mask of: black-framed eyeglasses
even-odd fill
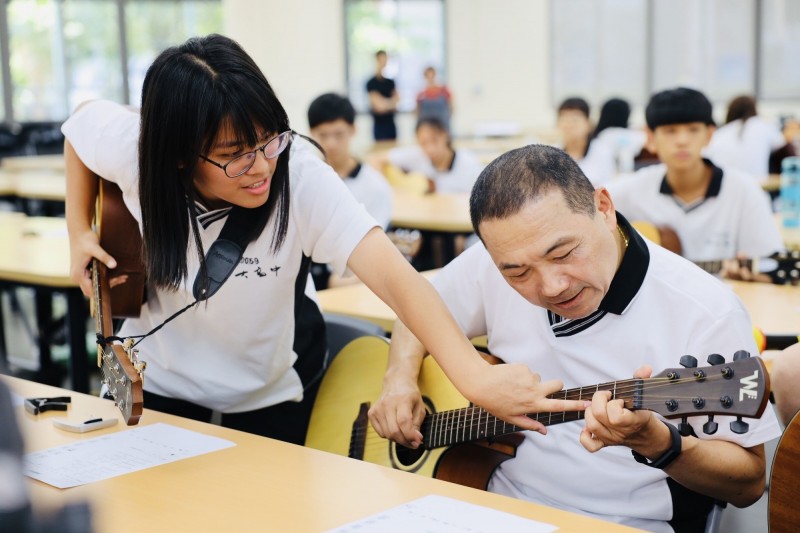
[[[265,159],[273,159],[279,156],[287,147],[291,138],[292,130],[287,130],[268,141],[268,142],[252,151],[237,156],[224,164],[219,163],[210,159],[204,155],[198,154],[200,158],[222,169],[229,178],[235,178],[242,175],[251,169],[255,162],[257,152],[261,152]]]

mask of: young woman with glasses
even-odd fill
[[[64,125],[68,185],[67,212],[73,277],[88,296],[92,290],[87,267],[94,256],[113,269],[115,262],[101,247],[90,225],[98,175],[117,184],[142,230],[149,295],[138,319],[127,319],[118,335],[124,337],[148,332],[194,301],[193,284],[209,288],[206,255],[234,209],[247,213],[246,249],[232,273],[215,294],[168,323],[138,346],[140,359],[147,361],[144,406],[207,421],[214,410],[222,413],[222,425],[302,444],[325,358],[324,326],[318,306],[306,294],[307,262],[329,263],[342,275],[348,268],[396,312],[429,348],[465,395],[520,425],[533,428],[537,425],[522,415],[533,406],[554,409],[543,396],[561,387],[558,383],[538,386],[538,376],[510,365],[488,368],[456,325],[432,286],[416,273],[310,144],[291,130],[286,113],[258,66],[233,40],[217,35],[191,39],[160,54],[145,75],[140,113],[102,100],[82,105]]]

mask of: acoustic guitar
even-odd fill
[[[775,453],[772,465],[769,490],[768,509],[769,531],[773,533],[791,533],[796,532],[800,523],[800,506],[796,505],[800,497],[800,481],[797,476],[800,472],[800,413],[798,413],[786,427],[782,435]]]
[[[741,267],[745,267],[753,272],[767,275],[774,284],[796,284],[800,282],[800,250],[786,252],[778,252],[763,258],[735,258]],[[631,222],[638,232],[650,240],[677,254],[682,256],[682,246],[676,232],[671,228],[664,226],[657,226],[649,222],[641,221]],[[693,261],[698,267],[711,274],[717,274],[722,271],[723,265],[728,259]]]
[[[100,244],[118,263],[113,272],[114,276],[127,275],[126,282],[111,287],[109,269],[97,259],[92,259],[92,272],[93,292],[91,306],[98,336],[98,366],[101,370],[102,380],[118,407],[127,425],[137,425],[143,409],[143,392],[142,388],[145,363],[139,360],[130,340],[123,345],[117,342],[104,342],[100,340],[114,335],[113,318],[138,317],[144,300],[144,269],[141,257],[141,238],[136,221],[124,206],[120,189],[113,183],[100,179],[95,218]]]
[[[362,337],[348,344],[335,358],[323,378],[312,413],[306,440],[307,446],[397,469],[445,480],[485,490],[491,475],[501,463],[515,456],[517,447],[523,440],[520,428],[495,417],[481,408],[470,404],[452,385],[431,356],[424,359],[419,380],[419,384],[428,413],[422,424],[423,445],[415,451],[380,437],[369,424],[367,414],[370,404],[380,396],[383,375],[388,361],[388,340],[377,337]],[[727,363],[718,354],[708,357],[713,366],[698,368],[696,359],[689,355],[681,358],[684,368],[668,369],[648,379],[628,379],[560,391],[550,396],[558,399],[589,400],[596,391],[611,391],[613,398],[623,400],[627,408],[652,410],[667,418],[681,418],[684,425],[686,417],[705,415],[709,417],[702,430],[711,435],[719,429],[713,416],[736,416],[730,427],[735,433],[745,433],[749,426],[741,417],[760,418],[768,402],[769,380],[762,361],[742,351],[736,353],[733,362]],[[539,412],[528,416],[548,426],[583,419],[584,412]]]

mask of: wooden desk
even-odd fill
[[[391,224],[396,227],[451,233],[472,233],[473,230],[469,213],[469,194],[438,194],[418,195],[400,192],[396,192],[393,201],[393,208]]]
[[[58,171],[62,173],[65,171],[65,164],[63,154],[54,154],[52,155],[16,156],[3,158],[0,162],[0,167],[6,170],[21,170],[25,171],[30,170],[41,170]]]
[[[42,217],[29,217],[20,213],[0,213],[0,287],[28,286],[36,289],[36,312],[39,331],[38,346],[42,376],[46,379],[57,379],[50,352],[52,312],[52,292],[62,292],[67,300],[68,340],[70,348],[70,375],[73,389],[84,392],[88,391],[88,355],[86,351],[86,323],[88,316],[86,301],[78,286],[69,278],[69,245],[65,219]],[[5,341],[0,320],[0,355],[5,355]]]
[[[783,333],[790,334],[800,334],[800,287],[777,285],[726,280],[726,282],[740,298],[749,312],[754,325],[766,333],[777,334]]]
[[[633,529],[526,502],[319,451],[144,409],[140,425],[162,422],[236,442],[234,447],[79,487],[60,490],[35,480],[27,480],[35,510],[58,507],[71,502],[88,501],[91,505],[95,530],[99,532],[136,533],[146,531],[277,531],[318,532],[342,525],[430,494],[441,495],[559,526],[563,532],[621,532]],[[27,414],[21,406],[17,409],[27,451],[36,451],[127,429],[124,425],[82,435],[60,431],[53,426],[51,420],[64,414],[49,412],[35,417]],[[24,397],[72,395],[72,403],[67,417],[80,422],[90,417],[117,417],[117,410],[110,401],[4,376],[13,391]]]
[[[17,203],[20,210],[28,214],[45,215],[63,215],[66,192],[66,180],[64,172],[44,169],[18,170],[9,170],[4,167],[0,167],[0,196],[9,197]]]

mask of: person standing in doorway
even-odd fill
[[[394,141],[397,137],[397,131],[394,117],[399,100],[399,96],[393,79],[384,77],[383,73],[388,60],[388,54],[383,50],[379,50],[376,54],[376,73],[366,84],[369,100],[370,113],[373,117],[373,135],[375,141]]]

